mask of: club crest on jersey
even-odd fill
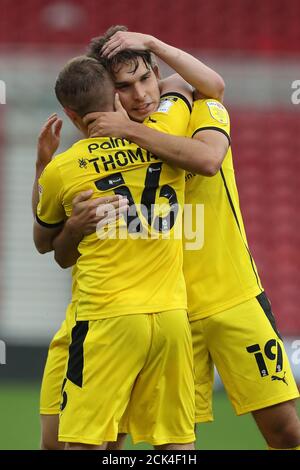
[[[214,101],[207,101],[206,103],[207,105],[212,118],[216,120],[222,124],[228,124],[228,120],[227,113],[224,107],[221,103]]]

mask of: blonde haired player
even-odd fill
[[[42,430],[42,446],[45,448],[57,448],[59,444],[56,439],[57,433],[57,416],[59,409],[59,400],[63,370],[66,359],[68,339],[65,326],[64,324],[62,328],[54,338],[50,348],[42,386],[41,400]],[[193,66],[197,65],[197,71],[195,70],[196,81],[195,85],[202,88],[205,93],[217,96],[221,96],[223,89],[223,83],[221,78],[210,69],[197,61],[193,58],[189,57],[192,61]],[[88,208],[85,204],[85,200],[89,197],[88,192],[82,195],[80,200],[76,200],[76,213],[73,212],[71,217],[66,226],[73,238],[76,223],[84,225],[91,220],[89,215],[92,208],[87,200]],[[47,134],[48,138],[46,148],[51,144],[52,133],[50,128],[56,123],[60,121],[55,115],[47,124]],[[174,56],[176,55],[177,60],[187,59],[187,55],[178,56],[176,49],[168,46],[172,50],[164,49],[165,57],[167,61],[167,52],[173,59],[173,67],[175,64]],[[136,87],[145,82],[143,76],[139,80],[135,79],[129,87],[132,91]],[[41,155],[43,155],[45,140],[43,136],[40,142],[41,151]],[[181,66],[182,71],[188,72],[187,62],[184,62]],[[163,89],[161,84],[160,92],[164,93],[167,88]],[[158,87],[158,82],[153,82],[152,86]],[[167,85],[173,86],[167,78]],[[71,221],[75,220],[73,228]],[[52,154],[53,154],[55,149],[51,148]],[[93,218],[93,223],[98,222]],[[83,235],[79,233],[79,239]],[[72,322],[72,315],[68,315],[71,319]],[[123,93],[119,90],[120,95]]]

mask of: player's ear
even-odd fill
[[[161,78],[160,70],[157,64],[154,64],[152,68],[155,75],[158,80],[162,79]]]
[[[75,118],[76,120],[77,115],[74,111],[68,108],[63,108],[66,115],[67,115],[73,122]]]
[[[80,130],[82,130],[82,121],[80,117],[79,117],[77,113],[69,108],[64,108],[64,111],[65,113],[69,118],[75,126],[76,127]]]

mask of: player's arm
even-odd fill
[[[78,246],[85,234],[85,230],[90,221],[90,216],[94,217],[94,214],[90,214],[90,211],[87,210],[87,206],[92,195],[92,189],[79,194],[74,198],[72,206],[72,213],[70,217],[64,224],[62,229],[52,241],[52,248],[54,251],[54,258],[61,268],[67,268],[73,266],[77,261],[80,255],[78,250]]]
[[[62,202],[62,190],[63,186],[56,158],[46,166],[38,181],[39,201],[37,207],[33,229],[33,236],[35,245],[38,251],[43,254],[53,250],[53,240],[61,230],[65,221],[66,216]]]
[[[77,248],[82,236],[78,240],[71,224],[64,224],[62,223],[57,226],[50,224],[43,225],[41,219],[40,222],[34,221],[33,236],[35,245],[38,251],[43,254],[57,249],[59,253],[66,249],[67,256],[76,261],[79,255]],[[38,137],[37,152],[36,170],[32,193],[32,208],[34,216],[36,216],[39,199],[38,181],[47,165],[49,164],[60,143],[60,134],[62,126],[62,121],[56,114],[52,114],[48,119],[43,126]]]
[[[32,191],[32,207],[33,215],[36,216],[38,204],[39,204],[39,196],[38,181],[47,165],[49,164],[60,143],[60,134],[63,122],[56,114],[52,114],[48,119],[42,128],[38,138],[35,178]],[[60,232],[62,228],[62,224],[53,227],[53,226],[48,227],[42,225],[35,220],[33,230],[33,237],[36,248],[42,254],[46,253],[53,250],[53,241]]]
[[[227,135],[215,130],[202,130],[196,133],[193,139],[169,134],[167,127],[164,132],[156,131],[155,112],[149,119],[147,126],[130,120],[121,104],[117,94],[116,95],[115,104],[116,112],[112,113],[91,113],[83,119],[89,126],[89,137],[102,136],[107,136],[122,137],[134,142],[141,147],[150,151],[171,165],[177,166],[191,172],[207,176],[212,176],[217,173],[227,152],[229,144],[229,139]],[[177,119],[174,124],[179,123],[181,119]],[[215,127],[214,122],[208,127]]]
[[[60,141],[60,134],[63,122],[56,114],[51,115],[43,126],[38,137],[37,152],[37,158],[35,166],[35,179],[33,184],[32,195],[32,207],[33,215],[35,216],[39,200],[38,185],[38,181],[43,171],[48,164],[51,160],[59,145]]]
[[[63,268],[67,268],[75,264],[80,254],[78,250],[78,246],[84,236],[94,233],[96,229],[104,226],[112,220],[119,218],[121,214],[127,211],[128,207],[128,202],[127,198],[117,195],[104,198],[91,199],[92,193],[92,189],[79,193],[72,202],[72,214],[65,222],[57,223],[46,223],[42,220],[49,217],[49,211],[40,218],[43,207],[39,207],[37,219],[34,224],[34,240],[37,250],[42,254],[49,252],[54,250],[54,256],[57,263]]]
[[[225,85],[221,76],[202,62],[186,52],[163,42],[153,36],[140,33],[122,31],[118,31],[106,42],[102,49],[102,55],[109,58],[113,57],[114,55],[124,49],[144,50],[148,49],[178,73],[163,80],[162,85],[161,92],[164,93],[178,86],[186,87],[184,81],[193,86],[198,93],[197,99],[200,98],[199,94],[222,101],[224,94]]]
[[[112,220],[116,220],[120,215],[128,210],[128,202],[127,198],[118,195],[114,196],[91,199],[93,191],[89,190],[80,193],[72,200],[72,213],[70,217],[64,225],[60,233],[54,238],[53,242],[54,256],[57,263],[63,268],[67,268],[75,264],[80,254],[78,250],[78,246],[84,236],[92,234],[99,228],[104,226]]]
[[[187,171],[205,176],[213,176],[218,172],[228,150],[229,143],[227,137],[220,133],[213,130],[208,130],[201,132],[192,139],[184,137],[171,136],[146,127],[143,129],[134,125],[130,125],[126,132],[126,138],[136,143],[141,147],[151,151],[155,155],[159,155],[160,158],[171,165],[177,166]]]
[[[56,236],[60,233],[62,226],[56,227],[51,227],[53,228],[43,226],[36,221],[34,221],[33,234],[34,243],[39,253],[44,254],[53,250],[53,241]]]
[[[76,230],[74,230],[73,226],[68,223],[71,219],[68,219],[59,233],[53,240],[52,244],[52,248],[54,251],[54,258],[57,263],[61,268],[65,269],[75,265],[80,255],[78,250],[78,246],[82,239],[81,233]]]
[[[168,163],[194,173],[206,176],[214,176],[219,170],[225,156],[228,150],[229,144],[228,138],[223,134],[215,130],[205,130],[195,135],[194,138],[179,137],[160,132],[140,124],[130,121],[130,125],[127,125],[124,137],[136,143],[141,147],[146,149],[157,155],[163,160]]]

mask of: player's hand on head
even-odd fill
[[[84,236],[94,233],[99,227],[103,227],[113,220],[117,220],[121,214],[127,212],[128,208],[128,202],[127,198],[118,195],[114,196],[109,196],[98,198],[92,198],[93,190],[87,190],[76,195],[72,202],[72,214],[68,221],[69,227],[74,234]]]
[[[128,113],[127,113],[120,100],[119,94],[117,93],[115,93],[114,105],[115,111],[116,112],[118,112],[122,114],[124,118],[129,119]]]
[[[56,113],[49,116],[49,117],[43,126],[38,137],[37,148],[37,162],[39,165],[46,166],[51,160],[58,148],[60,143],[61,130],[63,123],[62,119],[59,118]]]
[[[83,119],[84,124],[88,127],[88,132],[89,138],[104,137],[113,137],[126,138],[126,132],[128,129],[129,118],[125,110],[122,106],[119,100],[116,104],[117,108],[115,112],[111,112],[91,113],[87,114]]]
[[[123,50],[129,49],[134,50],[144,50],[149,49],[150,42],[151,36],[145,34],[133,32],[123,31],[118,31],[108,40],[102,48],[101,55],[109,59],[118,53]]]

